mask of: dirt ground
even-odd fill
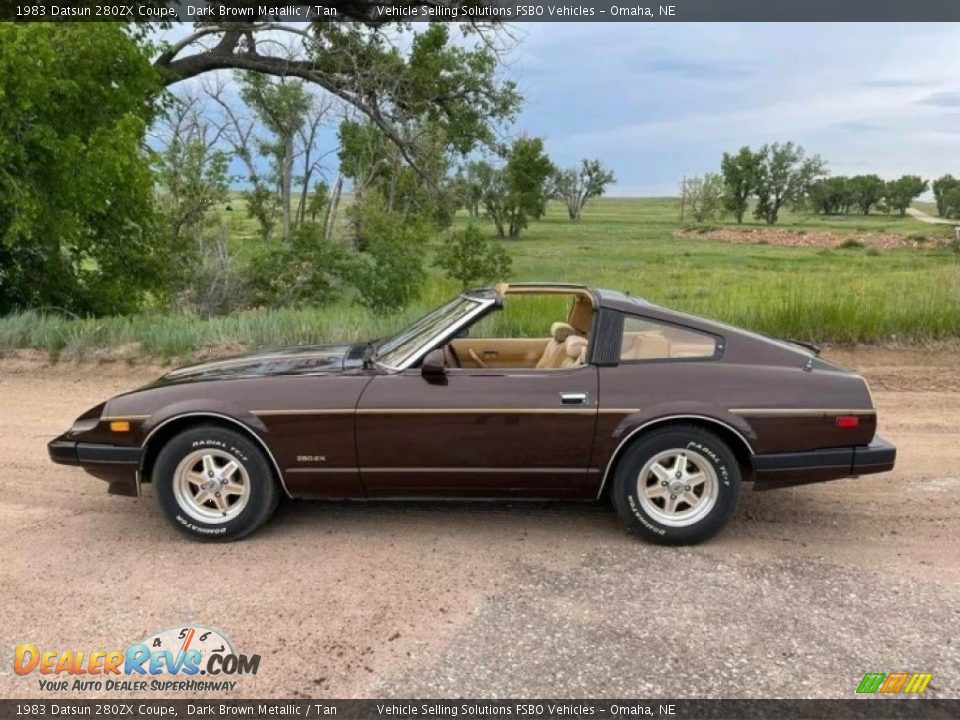
[[[263,655],[258,676],[241,678],[233,697],[473,696],[664,697],[849,697],[865,672],[921,671],[935,674],[927,695],[960,697],[960,362],[956,347],[826,350],[824,356],[865,372],[880,410],[880,432],[899,446],[897,469],[892,473],[768,493],[744,492],[736,518],[720,537],[702,547],[673,549],[649,546],[623,533],[609,505],[286,503],[267,527],[241,544],[203,545],[186,541],[164,523],[150,496],[140,500],[108,496],[103,483],[76,470],[52,465],[44,444],[95,402],[158,375],[159,368],[0,361],[0,588],[0,646],[0,697],[40,696],[36,673],[25,679],[12,674],[13,645],[26,642],[56,650],[120,649],[160,629],[192,623],[218,628],[243,652]]]
[[[753,227],[735,226],[711,229],[689,230],[676,230],[674,234],[679,237],[720,241],[737,244],[754,244],[763,243],[771,245],[794,247],[829,248],[839,248],[847,241],[856,241],[865,246],[883,249],[914,248],[934,248],[942,246],[948,241],[944,238],[919,238],[898,233],[866,231],[853,232],[802,231],[773,227]],[[944,224],[952,224],[948,221]]]

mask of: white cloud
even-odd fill
[[[960,27],[955,25],[825,24],[586,24],[531,25],[515,60],[529,98],[523,118],[526,130],[547,135],[550,152],[565,164],[584,156],[599,157],[613,167],[621,181],[616,192],[627,195],[642,187],[669,194],[680,176],[716,168],[723,150],[781,140],[796,140],[828,160],[834,172],[876,172],[888,176],[911,172],[932,176],[958,170],[949,161],[960,163],[960,132],[955,132],[960,85],[955,49],[960,46]]]

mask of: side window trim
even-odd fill
[[[594,313],[593,331],[589,351],[588,360],[591,364],[602,367],[618,365],[622,341],[624,314],[619,311],[607,308],[601,308]]]
[[[622,313],[621,318],[621,330],[618,336],[616,345],[618,364],[642,364],[672,362],[711,362],[721,360],[725,351],[725,341],[724,337],[716,333],[692,327],[675,322],[638,314],[630,314]],[[631,318],[637,320],[671,327],[697,334],[714,338],[714,353],[708,356],[682,357],[645,358],[625,359],[621,357],[626,321]]]

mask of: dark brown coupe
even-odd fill
[[[233,540],[250,533],[268,519],[280,497],[336,499],[409,498],[502,498],[592,500],[608,496],[629,528],[650,541],[675,544],[697,542],[718,533],[733,512],[743,481],[764,489],[887,471],[894,466],[895,448],[875,434],[877,414],[865,379],[818,358],[816,349],[772,339],[660,307],[617,292],[556,284],[511,284],[465,292],[390,339],[365,343],[286,348],[177,369],[141,389],[112,398],[84,413],[69,431],[48,444],[54,462],[75,465],[108,482],[112,494],[139,495],[141,483],[152,482],[161,508],[175,526],[194,539]],[[525,306],[523,318],[542,317],[543,337],[515,337],[510,312]]]

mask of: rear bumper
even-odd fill
[[[109,483],[108,493],[136,497],[139,493],[138,473],[143,452],[142,448],[78,442],[71,440],[64,434],[48,443],[48,452],[52,461],[58,464],[80,466],[88,473]]]
[[[869,445],[801,452],[760,455],[754,456],[755,490],[761,490],[827,481],[842,478],[889,471],[895,466],[896,448],[880,436],[876,436]]]

